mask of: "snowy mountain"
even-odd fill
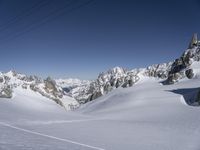
[[[53,100],[60,105],[68,108],[70,107],[74,109],[75,108],[79,107],[79,104],[83,104],[93,100],[106,94],[115,89],[120,87],[124,88],[132,86],[145,78],[154,78],[161,79],[163,84],[173,84],[177,82],[182,79],[187,78],[191,79],[195,77],[195,73],[193,67],[194,62],[199,62],[200,58],[200,43],[197,38],[197,34],[194,34],[187,50],[177,59],[168,63],[158,64],[152,65],[146,68],[142,68],[130,70],[125,69],[120,67],[116,67],[109,70],[105,72],[100,73],[96,80],[90,81],[86,80],[72,79],[56,79],[55,81],[49,77],[44,80],[39,78],[35,76],[28,76],[11,71],[6,73],[0,73],[0,97],[5,98],[12,98],[13,94],[13,89],[20,87],[24,89],[30,89],[41,94],[41,95]],[[65,100],[67,96],[68,99],[70,97],[74,99],[73,103],[69,103]]]
[[[74,80],[64,81],[62,85],[62,80],[56,82],[64,88],[67,94],[74,98],[81,103],[86,103],[99,97],[106,94],[114,89],[121,87],[125,88],[130,87],[137,83],[139,81],[146,77],[153,77],[159,79],[163,79],[163,84],[172,84],[184,78],[188,78],[190,79],[194,77],[193,69],[192,66],[193,62],[198,62],[200,59],[200,45],[197,38],[197,34],[194,34],[187,50],[183,53],[181,57],[173,61],[167,63],[159,64],[152,65],[146,68],[142,68],[130,70],[125,69],[120,67],[116,67],[105,72],[100,73],[97,79],[93,81],[86,81]]]
[[[74,79],[71,78],[67,79],[57,79],[56,82],[58,86],[62,87],[62,88],[65,92],[65,94],[76,99],[80,102],[81,99],[86,99],[88,98],[86,94],[85,94],[88,89],[89,88],[92,81],[86,80]]]
[[[67,150],[65,149],[74,150],[80,149],[85,150],[149,150],[198,150],[200,146],[199,142],[200,130],[199,126],[200,122],[200,111],[199,107],[200,101],[200,53],[200,43],[194,35],[188,49],[183,53],[181,57],[172,62],[150,66],[146,68],[127,70],[120,67],[116,67],[100,74],[96,80],[92,81],[83,81],[76,79],[62,79],[54,80],[48,77],[47,79],[41,79],[35,76],[28,76],[11,71],[6,73],[0,73],[0,149],[19,150],[25,149],[42,150]],[[58,105],[55,105],[55,102],[68,109],[80,108],[67,112]],[[82,106],[78,103],[87,103]]]
[[[36,76],[27,76],[23,74],[17,73],[14,71],[10,71],[6,73],[0,73],[0,98],[12,98],[16,96],[20,93],[15,91],[19,91],[20,88],[21,94],[26,93],[27,90],[39,93],[41,97],[45,97],[56,102],[58,104],[62,106],[67,109],[70,109],[75,108],[79,106],[79,104],[76,100],[69,97],[64,94],[64,92],[61,87],[57,86],[55,81],[49,77],[48,78],[44,80]]]

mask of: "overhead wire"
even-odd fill
[[[49,5],[49,1],[47,0],[41,0],[29,8],[23,11],[17,15],[11,18],[5,23],[0,25],[0,32],[5,30],[9,28],[13,25],[15,25],[22,20],[27,19],[25,18],[31,16],[34,12],[48,5]]]
[[[70,9],[69,8],[66,12],[65,9],[74,4],[77,0],[72,0],[71,2],[67,4],[62,7],[55,10],[44,17],[41,21],[34,24],[30,24],[32,25],[27,27],[29,28],[27,28],[23,31],[18,33],[13,36],[9,36],[6,40],[12,40],[17,38],[38,28],[39,28],[39,27],[44,25],[50,21],[51,21],[58,18],[59,17],[63,15],[68,14],[78,9],[80,9],[80,8],[93,2],[95,0],[89,0],[85,2],[75,6]],[[3,39],[5,42],[5,38]],[[52,17],[53,15],[53,19]],[[0,41],[2,41],[1,39]]]

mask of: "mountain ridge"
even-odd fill
[[[77,108],[81,104],[86,103],[106,94],[114,89],[121,87],[124,88],[132,86],[145,77],[152,77],[161,80],[163,84],[173,84],[184,78],[190,79],[194,77],[195,73],[192,67],[193,62],[197,62],[200,61],[200,43],[198,40],[197,34],[194,34],[187,50],[183,52],[181,56],[175,60],[167,63],[157,64],[151,65],[145,68],[138,68],[130,70],[120,67],[115,67],[99,74],[96,80],[92,80],[68,79],[53,79],[49,77],[45,79],[35,76],[27,76],[23,74],[17,73],[12,70],[6,73],[0,72],[0,98],[12,98],[13,94],[13,89],[21,86],[24,90],[29,89],[35,92],[39,93],[43,96],[48,98],[54,101],[58,104],[68,109],[73,109]],[[65,104],[67,100],[63,100],[67,97],[70,97],[74,99],[74,102]]]

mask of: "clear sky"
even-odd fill
[[[77,77],[83,79],[94,79],[101,72],[116,66],[121,66],[130,69],[146,66],[157,63],[167,62],[180,56],[187,47],[193,33],[200,33],[200,1],[198,0],[138,0],[0,0],[0,71],[7,71],[12,69],[27,74],[35,74],[43,77],[50,76],[55,78],[64,77]]]

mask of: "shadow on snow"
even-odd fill
[[[199,103],[197,101],[198,93],[200,89],[200,88],[186,88],[182,89],[169,90],[170,92],[174,92],[173,93],[182,95],[186,103],[191,106],[199,106]]]

